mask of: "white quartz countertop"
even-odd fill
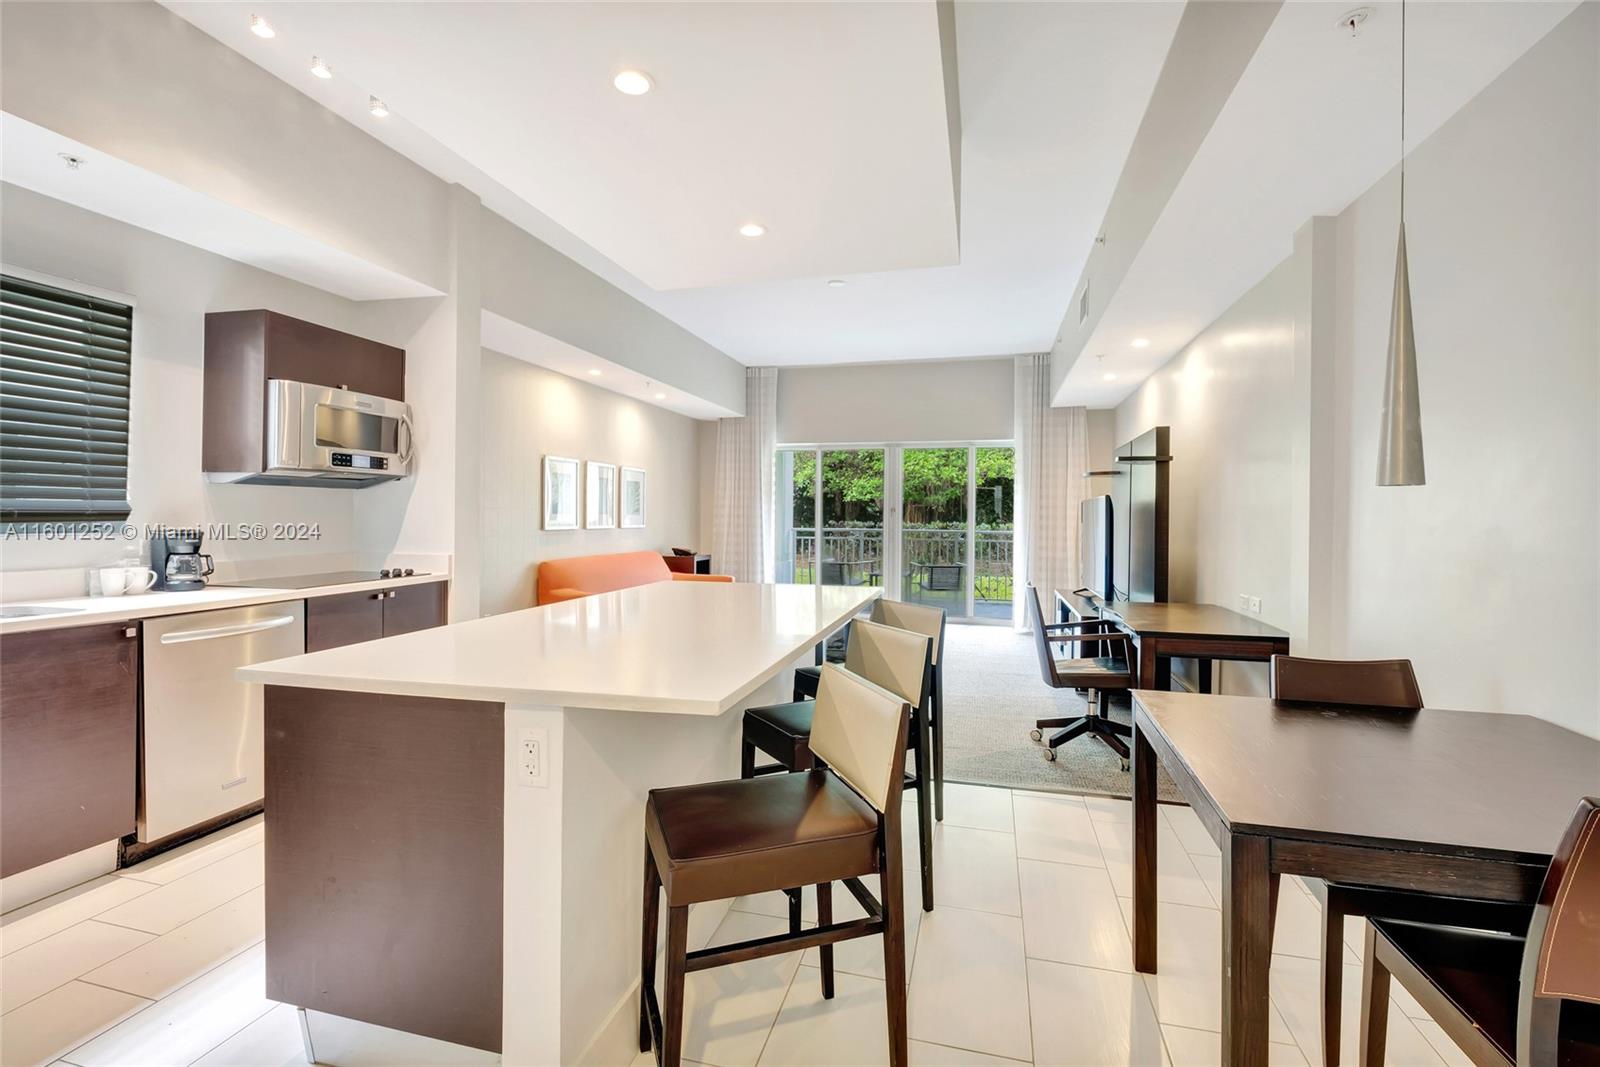
[[[110,622],[127,621],[178,614],[314,598],[345,593],[387,589],[447,580],[442,573],[294,589],[276,588],[211,586],[201,590],[182,592],[155,591],[131,595],[18,600],[16,604],[63,609],[61,614],[29,616],[0,620],[0,636],[16,633]]]
[[[238,677],[276,685],[567,707],[709,715],[725,712],[846,621],[879,594],[878,588],[666,581],[241,668]]]

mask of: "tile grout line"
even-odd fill
[[[1037,1062],[1038,1051],[1034,1045],[1034,1035],[1032,1017],[1032,1002],[1033,996],[1032,985],[1028,972],[1027,925],[1021,888],[1021,858],[1016,854],[1015,841],[1015,832],[1013,831],[1013,850],[1017,881],[1019,922],[1022,928],[1021,937],[1023,952],[1023,971],[1022,975],[1027,993],[1026,1004],[1028,1018],[1029,1062]],[[1015,792],[1008,790],[1008,799],[1012,812],[1013,827],[1016,821],[1015,804]]]

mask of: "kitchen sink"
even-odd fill
[[[41,616],[59,614],[68,614],[82,611],[82,608],[32,605],[16,605],[0,605],[0,619],[6,619]]]

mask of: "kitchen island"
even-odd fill
[[[874,588],[663,582],[244,668],[239,676],[266,684],[267,996],[303,1008],[306,1038],[319,1063],[352,1064],[381,1061],[532,1064],[628,1062],[634,1054],[644,797],[650,788],[735,777],[742,707],[788,699],[792,667],[879,594]],[[703,905],[692,918],[691,938],[707,939],[728,906]]]

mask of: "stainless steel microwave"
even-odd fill
[[[412,470],[414,437],[410,406],[403,402],[348,390],[282,379],[267,379],[265,460],[263,471],[247,480],[257,482],[358,487],[408,476]]]

